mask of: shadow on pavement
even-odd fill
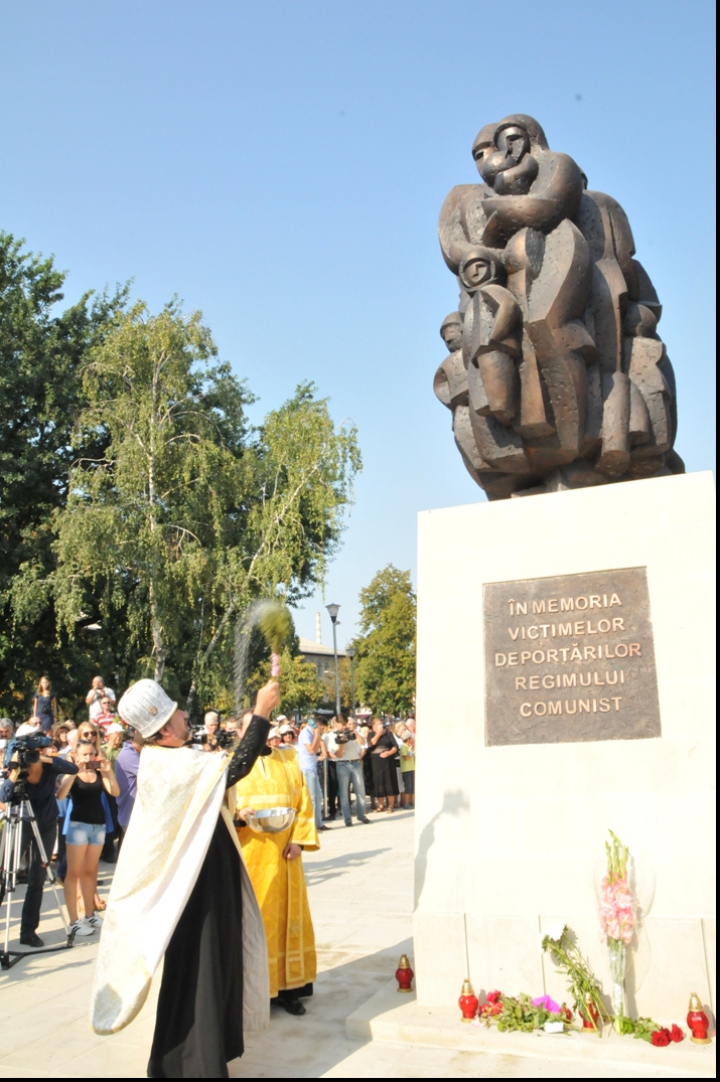
[[[247,1034],[245,1056],[229,1065],[230,1077],[320,1077],[370,1041],[348,1039],[345,1035],[345,1019],[393,977],[401,953],[412,950],[412,939],[400,941],[391,947],[360,958],[351,958],[319,974],[313,997],[304,1001],[308,1012],[301,1018],[290,1016],[280,1009],[272,1009],[270,1029],[263,1034]],[[382,920],[382,913],[374,917],[368,918]]]

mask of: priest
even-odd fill
[[[279,747],[265,747],[253,768],[236,786],[238,833],[245,862],[259,903],[266,934],[269,966],[270,994],[272,1001],[294,1016],[307,1013],[300,999],[312,995],[312,984],[316,977],[317,967],[314,933],[302,863],[302,850],[317,850],[319,845],[312,800],[299,765],[295,748],[286,745]],[[255,811],[279,806],[292,808],[296,814],[292,822],[283,833],[255,833],[245,823],[245,817]],[[253,724],[247,713],[243,719],[243,726]]]
[[[234,785],[250,772],[268,737],[270,715],[279,703],[278,683],[270,681],[258,694],[255,711],[234,754],[207,755],[189,745],[188,717],[154,680],[142,679],[130,687],[117,706],[121,718],[142,734],[145,742],[138,775],[136,802],[117,865],[100,942],[92,996],[91,1023],[97,1034],[117,1033],[136,1017],[147,997],[154,972],[165,956],[148,1077],[228,1077],[227,1063],[244,1053],[243,1030],[266,1028],[269,1019],[267,951],[262,920],[233,825]]]

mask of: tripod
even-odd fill
[[[42,948],[30,951],[13,951],[9,950],[12,899],[17,887],[17,876],[22,850],[23,824],[29,822],[41,860],[45,866],[54,896],[57,910],[63,926],[67,928],[56,886],[57,879],[48,859],[32,807],[25,794],[22,780],[18,779],[13,796],[8,806],[4,828],[0,837],[0,907],[7,896],[7,910],[5,916],[4,945],[0,952],[0,969],[8,970],[25,956],[52,952],[73,947],[74,931],[68,933],[67,942],[58,946]]]

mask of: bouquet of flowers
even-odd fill
[[[628,1035],[632,1034],[637,1039],[642,1039],[656,1047],[665,1047],[672,1043],[680,1043],[684,1038],[683,1030],[676,1024],[672,1024],[671,1028],[663,1027],[648,1017],[641,1017],[634,1020],[624,1017],[619,1020],[617,1027],[619,1033]]]
[[[601,987],[588,961],[584,958],[565,924],[558,924],[547,931],[542,938],[541,945],[544,951],[549,952],[559,971],[567,978],[569,989],[573,997],[575,1007],[583,1019],[592,1024],[592,1028],[600,1035],[603,1022],[610,1020],[607,1011],[600,997]]]
[[[607,943],[610,968],[613,984],[612,1003],[617,1026],[617,1020],[625,1015],[624,1002],[624,989],[626,948],[631,942],[634,934],[635,920],[634,900],[629,886],[627,865],[629,852],[614,833],[610,830],[611,842],[606,842],[607,871],[602,880],[599,916],[603,935]]]
[[[480,1020],[486,1027],[494,1022],[500,1032],[513,1031],[530,1032],[545,1029],[548,1023],[557,1025],[558,1031],[564,1031],[565,1027],[572,1019],[572,1014],[564,1004],[560,1006],[546,996],[533,1000],[529,995],[521,993],[516,998],[496,990],[488,993],[486,1002],[480,1006],[478,1014]]]

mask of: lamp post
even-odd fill
[[[355,701],[354,698],[354,658],[356,654],[355,648],[351,646],[347,648],[346,653],[350,660],[350,667],[351,697],[350,708],[351,714],[354,714]]]
[[[333,645],[334,663],[335,683],[336,715],[340,715],[341,709],[340,692],[339,669],[337,647],[337,618],[340,606],[336,604],[329,604],[326,607],[331,619],[333,630]]]

